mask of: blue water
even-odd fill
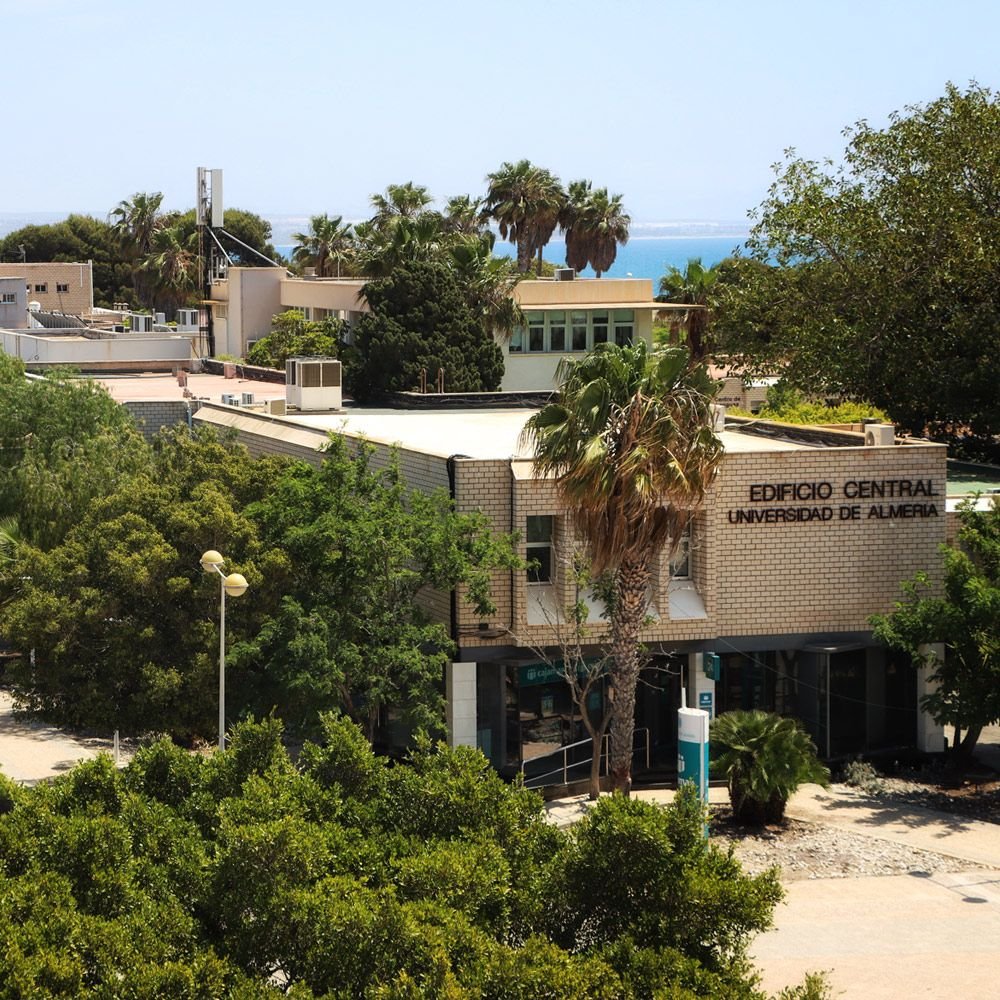
[[[697,237],[632,237],[626,245],[619,248],[615,263],[605,274],[606,277],[631,277],[652,279],[655,285],[671,266],[683,270],[689,259],[700,258],[704,267],[712,266],[733,253],[744,242],[745,234],[727,236]],[[545,259],[559,266],[564,262],[566,244],[561,240],[551,240],[542,253]],[[515,257],[517,252],[512,244],[498,240],[494,248],[494,254]],[[293,245],[282,245],[275,248],[286,257],[292,253]],[[593,277],[593,271],[588,268],[580,274],[584,277]]]

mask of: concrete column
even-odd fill
[[[703,667],[703,653],[690,653],[688,657],[688,689],[687,693],[688,707],[704,709],[710,712],[710,716],[714,719],[716,715],[716,699],[715,694],[716,682],[705,675]]]
[[[477,742],[477,729],[476,662],[451,662],[446,669],[446,716],[449,746],[475,746]]]
[[[944,727],[936,722],[918,706],[921,698],[936,689],[937,684],[928,679],[932,668],[924,666],[916,669],[917,680],[918,715],[917,720],[917,746],[919,750],[932,753],[943,752],[945,748],[944,737]],[[945,652],[943,644],[930,644],[921,648],[921,653],[931,653],[940,660],[944,660]]]

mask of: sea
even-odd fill
[[[683,270],[689,260],[698,258],[706,268],[731,255],[744,245],[748,235],[746,222],[681,220],[664,222],[638,222],[632,224],[628,243],[619,247],[615,262],[604,276],[646,278],[657,282],[672,266]],[[272,224],[273,242],[277,251],[287,258],[294,247],[293,233],[308,230],[309,215],[270,215],[261,213]],[[0,238],[24,226],[54,223],[63,220],[69,213],[38,212],[0,213]],[[565,260],[565,243],[555,237],[547,245],[543,253],[545,259],[559,266]],[[515,246],[497,237],[494,251],[497,255],[516,256]],[[594,276],[589,268],[580,273],[582,277]],[[103,219],[107,213],[89,212],[95,216]]]

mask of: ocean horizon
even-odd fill
[[[743,246],[749,232],[747,224],[740,221],[675,220],[651,222],[633,222],[629,242],[619,248],[616,260],[604,276],[646,278],[657,282],[672,266],[682,270],[690,259],[697,258],[707,267],[716,264]],[[308,230],[310,217],[306,214],[276,214],[258,213],[272,225],[272,242],[278,252],[287,257],[294,245],[293,233]],[[64,220],[70,212],[0,212],[0,238],[25,226],[51,224]],[[556,237],[548,243],[543,253],[546,260],[561,265],[565,258],[565,241]],[[493,251],[498,256],[514,257],[517,253],[513,245],[498,238]],[[106,213],[79,212],[99,218],[106,218]],[[589,268],[580,273],[584,277],[593,277],[593,272]]]

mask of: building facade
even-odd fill
[[[650,764],[668,767],[676,760],[676,713],[684,687],[689,703],[717,712],[738,708],[761,708],[800,718],[826,758],[909,745],[931,752],[943,749],[943,731],[917,708],[927,675],[873,641],[869,617],[892,609],[902,581],[938,565],[938,547],[946,539],[946,450],[942,445],[893,439],[891,427],[857,434],[730,419],[720,433],[726,451],[719,475],[671,563],[662,557],[654,569],[644,642],[650,656],[639,693],[636,724]],[[480,747],[498,769],[510,774],[583,737],[558,667],[567,609],[579,596],[567,563],[579,543],[552,479],[537,478],[518,438],[530,411],[404,412],[345,411],[337,414],[272,416],[206,403],[194,420],[233,429],[254,454],[283,453],[318,461],[317,451],[330,430],[373,443],[382,462],[395,447],[405,477],[414,488],[449,490],[459,510],[483,510],[496,531],[518,533],[529,570],[495,575],[496,615],[478,620],[460,596],[438,595],[429,608],[450,627],[458,652],[447,678],[451,739]],[[599,598],[584,593],[591,609],[585,631],[586,654],[597,659],[607,648]],[[705,669],[719,657],[719,675]]]
[[[40,263],[0,263],[0,278],[16,277],[23,279],[28,303],[37,302],[42,312],[58,312],[82,317],[91,315],[93,308],[93,276],[91,263],[44,262]]]

